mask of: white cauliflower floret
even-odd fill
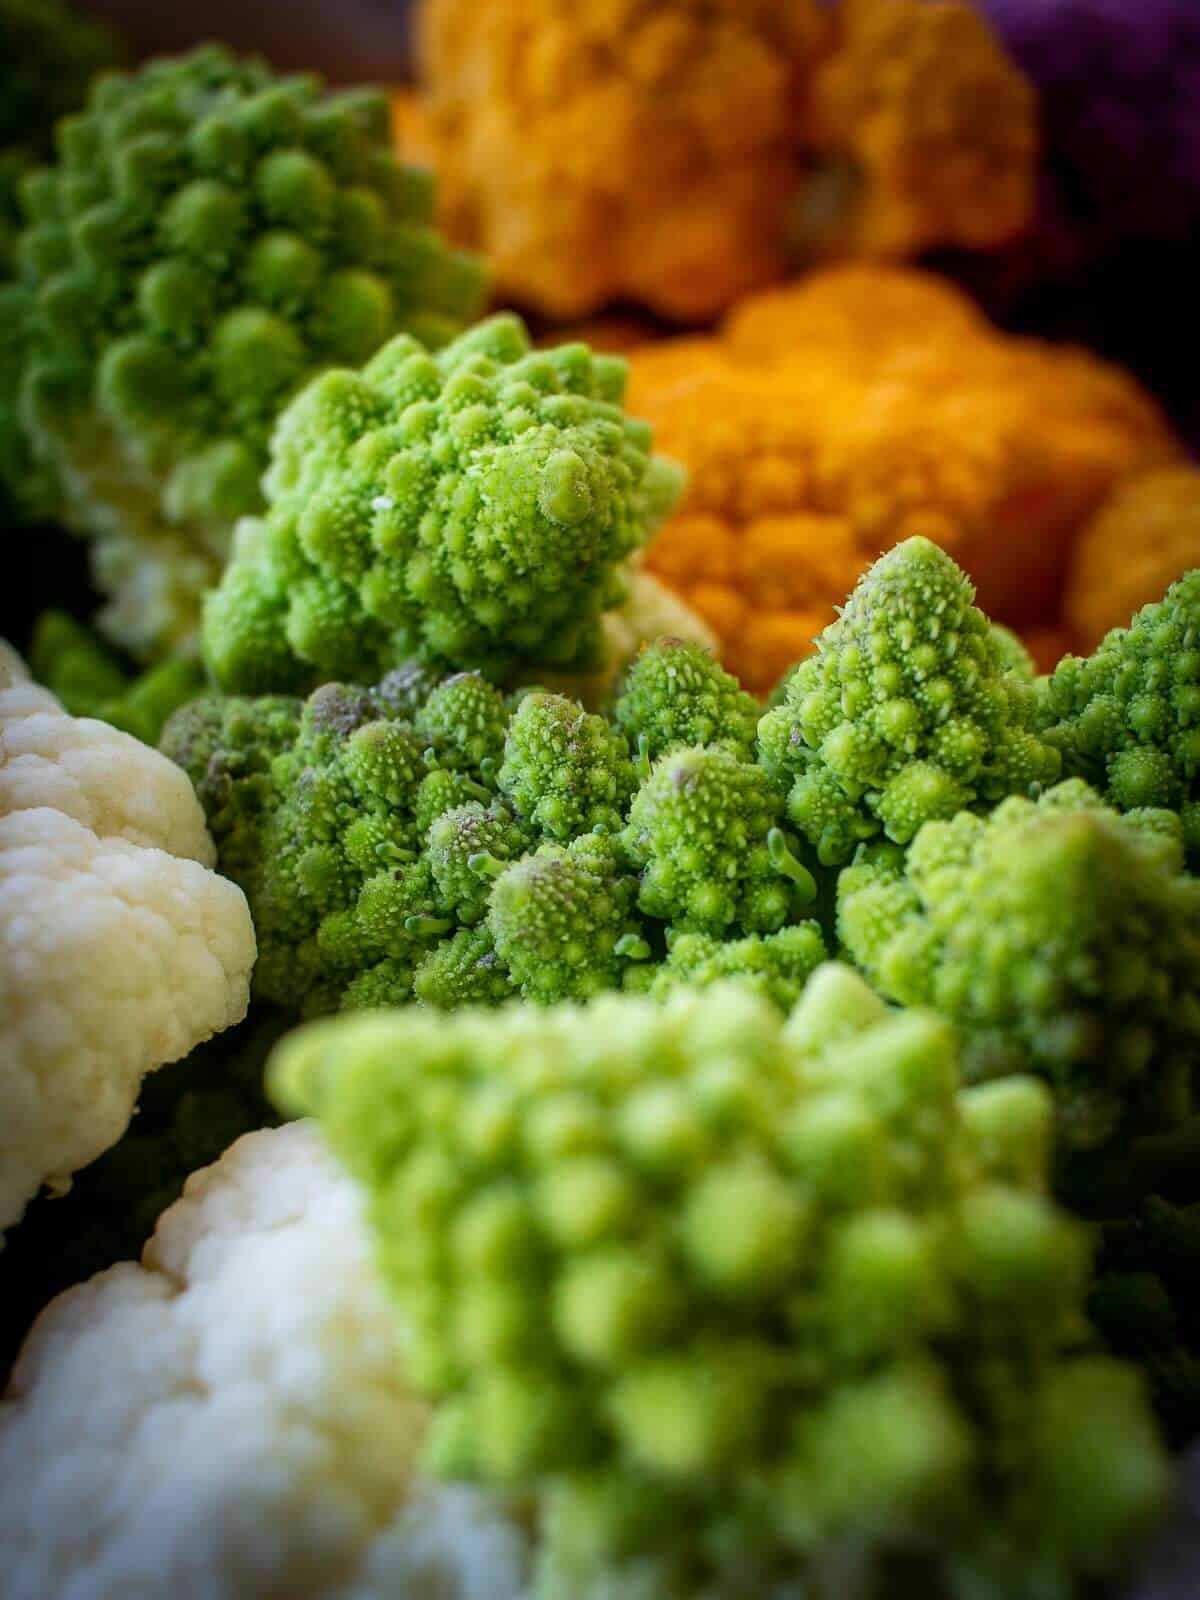
[[[178,1600],[308,1600],[511,1600],[523,1591],[528,1551],[525,1533],[497,1500],[465,1487],[440,1487],[420,1478],[415,1465],[428,1413],[402,1379],[393,1317],[374,1275],[356,1188],[335,1166],[310,1123],[245,1135],[219,1162],[190,1178],[182,1198],[164,1213],[139,1265],[121,1264],[57,1298],[34,1324],[0,1409],[0,1538],[7,1600],[145,1600],[167,1594]]]
[[[118,1141],[129,1124],[142,1078],[245,1016],[256,947],[249,913],[242,890],[208,869],[215,855],[198,803],[183,772],[159,753],[100,722],[69,717],[46,691],[18,681],[7,662],[0,663],[10,686],[0,688],[0,1021],[5,1043],[0,1065],[0,1231],[14,1223],[43,1183],[62,1190],[72,1174]]]
[[[0,816],[35,807],[49,807],[70,816],[100,836],[121,838],[211,866],[216,862],[216,850],[207,831],[203,811],[185,773],[151,746],[101,721],[69,716],[50,692],[29,682],[0,690]]]

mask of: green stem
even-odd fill
[[[796,888],[798,898],[805,904],[816,899],[818,891],[815,879],[794,853],[784,832],[778,826],[769,830],[767,841],[770,861],[775,870],[792,880]]]

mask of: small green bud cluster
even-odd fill
[[[628,984],[655,992],[735,975],[786,1005],[825,953],[821,934],[804,916],[816,887],[778,825],[782,802],[739,741],[675,748],[678,737],[746,725],[736,683],[706,653],[687,646],[686,673],[667,671],[682,647],[673,639],[645,651],[610,717],[590,713],[562,694],[530,688],[508,696],[477,671],[441,678],[419,663],[404,664],[371,689],[329,682],[307,698],[210,696],[178,711],[164,730],[163,748],[190,774],[218,846],[220,866],[247,891],[260,944],[254,983],[259,996],[309,1012],[419,1001],[449,1009],[469,1002],[497,1003],[515,994],[546,1004]],[[634,749],[662,748],[640,785]]]
[[[20,187],[25,223],[17,244],[17,281],[0,295],[0,365],[37,459],[51,469],[67,524],[96,539],[96,576],[114,600],[103,621],[118,641],[140,653],[178,642],[195,630],[198,593],[219,574],[235,519],[260,509],[268,440],[280,409],[310,377],[333,363],[361,363],[401,328],[433,340],[446,337],[479,309],[483,284],[478,264],[451,251],[430,226],[432,195],[425,177],[400,165],[390,151],[387,97],[365,89],[325,94],[314,76],[279,78],[264,65],[209,46],[96,79],[84,110],[58,124],[54,165],[29,175]]]
[[[210,667],[226,690],[307,689],[324,679],[372,679],[411,653],[499,675],[520,668],[583,672],[603,664],[602,615],[627,597],[627,564],[674,502],[682,483],[680,470],[650,455],[650,430],[622,411],[626,364],[577,344],[535,352],[519,319],[508,314],[485,321],[436,354],[406,335],[392,340],[359,372],[331,371],[311,383],[283,414],[273,442],[266,519],[243,532],[223,582],[207,603],[204,637]]]
[[[1169,811],[1117,814],[1077,778],[1051,788],[1036,802],[1010,796],[986,820],[966,812],[947,822],[925,823],[906,854],[894,846],[867,845],[838,881],[838,932],[845,950],[886,995],[903,1003],[933,1005],[964,1034],[964,1068],[973,1079],[1032,1069],[1047,1078],[1055,1094],[1060,1138],[1066,1152],[1093,1150],[1178,1126],[1196,1111],[1196,1064],[1200,1056],[1200,883],[1184,873],[1180,818]]]
[[[1200,849],[1200,573],[1195,570],[1172,585],[1162,600],[1143,607],[1125,628],[1111,630],[1090,658],[1066,657],[1041,685],[1041,715],[1046,739],[1061,751],[1065,773],[1086,778],[1119,810],[1166,806],[1182,814],[1189,857]]]
[[[1005,796],[1051,783],[1060,775],[1059,753],[1035,732],[1036,691],[1025,670],[1014,671],[1013,653],[973,603],[974,590],[952,559],[925,538],[912,538],[882,557],[860,581],[838,618],[817,639],[817,651],[790,674],[781,703],[767,713],[759,726],[763,763],[787,797],[787,814],[826,865],[844,865],[860,842],[882,835],[907,845],[924,821],[951,818],[963,810],[985,811]]]
[[[922,1593],[1070,1594],[1077,1578],[1108,1569],[1162,1503],[1167,1473],[1135,1372],[1079,1348],[1088,1263],[1087,1234],[1044,1195],[1052,1109],[1046,1089],[1029,1078],[962,1090],[953,1030],[930,1012],[891,1013],[849,969],[828,965],[815,974],[790,1020],[737,984],[672,994],[663,1004],[609,993],[589,1005],[434,1016],[417,1008],[301,1029],[276,1051],[268,1076],[281,1106],[318,1116],[335,1151],[366,1187],[381,1266],[394,1293],[410,1374],[437,1402],[427,1453],[437,1470],[534,1491],[546,1507],[541,1593],[806,1593],[849,1548],[866,1594],[900,1569]]]

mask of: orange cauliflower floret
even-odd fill
[[[838,11],[817,0],[511,0],[500,6],[474,0],[425,0],[418,19],[425,88],[419,105],[397,101],[397,132],[409,153],[433,155],[444,227],[491,255],[500,293],[560,318],[581,317],[613,301],[639,302],[677,320],[708,318],[750,290],[784,276],[795,251],[896,256],[935,244],[973,246],[1004,241],[1022,228],[1030,211],[1035,154],[1033,93],[967,0],[850,0]]]
[[[954,3],[899,3],[895,0],[843,0],[837,13],[839,39],[811,85],[808,119],[811,143],[822,155],[796,212],[796,244],[822,253],[897,259],[949,241],[973,249],[996,244],[1017,235],[1031,215],[1036,155],[1035,90],[1003,54],[983,17],[969,5]]]
[[[1116,483],[1141,468],[1173,459],[1179,449],[1155,403],[1126,374],[1086,354],[1001,335],[954,289],[930,275],[897,268],[858,266],[820,273],[796,288],[767,292],[738,307],[717,337],[674,339],[633,353],[629,408],[652,424],[657,446],[689,468],[686,500],[647,552],[646,567],[681,593],[723,638],[723,658],[750,688],[763,693],[827,622],[863,570],[887,547],[922,534],[949,550],[976,582],[984,610],[1019,627],[1041,626],[1058,617],[1063,577],[1075,534]]]
[[[1171,584],[1189,570],[1200,567],[1200,470],[1186,464],[1153,469],[1122,484],[1083,531],[1075,548],[1066,586],[1064,614],[1078,649],[1089,652],[1111,628],[1126,626],[1137,609],[1158,599]]]

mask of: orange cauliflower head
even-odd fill
[[[429,153],[438,174],[443,226],[491,255],[500,293],[559,318],[581,317],[615,300],[640,303],[683,321],[711,316],[751,289],[784,276],[794,250],[895,257],[934,244],[980,245],[1010,238],[1030,211],[1035,153],[1033,93],[967,0],[847,0],[835,12],[817,0],[510,0],[424,0],[418,23],[424,86],[420,106],[398,101],[397,132],[409,151]]]
[[[980,603],[990,614],[1021,628],[1043,626],[1058,616],[1064,574],[1076,533],[1114,485],[1142,467],[1171,460],[1179,449],[1155,403],[1126,374],[1087,355],[999,334],[957,291],[932,276],[900,268],[857,266],[819,273],[798,287],[761,294],[739,307],[716,337],[669,340],[633,353],[628,405],[653,426],[657,446],[689,468],[686,500],[647,552],[646,567],[680,592],[722,638],[724,660],[750,688],[762,693],[801,655],[864,570],[881,552],[909,536],[924,535],[949,550],[977,583]]]
[[[1125,626],[1140,607],[1160,598],[1168,587],[1186,572],[1200,566],[1200,468],[1181,464],[1149,470],[1120,485],[1083,531],[1075,547],[1066,586],[1064,613],[1076,649],[1091,651],[1111,628]]]

